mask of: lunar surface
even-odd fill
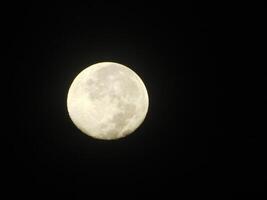
[[[109,140],[121,138],[126,136],[135,131],[143,122],[147,113],[149,102],[146,88],[140,77],[136,73],[126,66],[117,63],[109,62],[101,62],[88,67],[78,74],[72,83],[69,90],[67,98],[67,107],[69,115],[74,124],[84,133],[95,138]]]

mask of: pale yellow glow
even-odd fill
[[[109,62],[101,62],[88,67],[78,74],[72,83],[69,90],[67,100],[67,107],[69,115],[75,125],[83,132],[88,135],[98,139],[104,139],[109,140],[124,137],[135,131],[141,124],[144,120],[148,110],[149,101],[146,88],[140,77],[136,73],[126,66],[117,63]]]

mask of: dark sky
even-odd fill
[[[8,185],[17,188],[47,188],[47,192],[55,191],[69,195],[79,196],[82,189],[97,185],[116,188],[131,184],[144,188],[152,186],[173,188],[177,191],[187,189],[192,191],[196,188],[207,190],[219,189],[224,190],[249,189],[262,190],[264,181],[256,171],[257,167],[248,168],[252,161],[258,166],[262,166],[257,156],[253,155],[247,147],[254,144],[254,140],[247,135],[241,138],[233,136],[229,124],[231,97],[227,92],[229,85],[226,78],[229,70],[225,64],[228,48],[224,44],[227,40],[226,36],[229,31],[224,22],[223,12],[218,5],[186,2],[169,4],[165,3],[126,2],[117,4],[92,1],[83,4],[73,3],[41,3],[37,2],[12,5],[11,14],[7,16],[7,24],[9,32],[9,51],[12,56],[8,57],[10,65],[9,73],[5,78],[14,83],[7,88],[11,93],[11,98],[16,106],[12,119],[16,121],[16,125],[11,124],[12,130],[5,132],[8,137],[8,163],[7,167]],[[134,134],[116,141],[102,141],[93,139],[81,133],[73,124],[67,115],[66,102],[67,92],[73,79],[81,70],[90,65],[102,61],[113,61],[129,66],[143,79],[149,93],[150,107],[145,121]],[[249,173],[251,168],[255,173]]]

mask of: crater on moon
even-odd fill
[[[107,63],[99,63],[85,69],[76,77],[69,90],[67,105],[70,116],[76,126],[87,134],[100,139],[115,139],[126,136],[135,130],[143,121],[147,112],[148,106],[148,97],[146,89],[141,79],[130,69],[122,65],[115,63],[105,62]],[[80,98],[80,102],[76,100]]]

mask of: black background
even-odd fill
[[[177,191],[187,189],[193,192],[197,188],[208,191],[218,189],[222,191],[262,191],[266,174],[262,174],[264,160],[262,156],[263,147],[258,144],[258,138],[250,134],[242,134],[231,127],[235,113],[235,106],[239,104],[230,93],[229,75],[233,70],[226,61],[232,47],[226,45],[232,30],[226,25],[226,16],[220,5],[197,3],[155,3],[134,2],[110,3],[89,1],[83,4],[73,3],[23,3],[14,5],[6,18],[8,34],[9,70],[5,78],[13,83],[7,87],[12,96],[7,100],[16,105],[11,117],[10,128],[4,133],[8,136],[6,154],[8,159],[6,172],[8,185],[12,188],[29,188],[24,190],[33,193],[45,188],[46,193],[57,193],[82,197],[90,187],[99,185],[105,188],[118,188],[132,184],[138,187],[151,188],[149,187],[173,188]],[[101,61],[111,61],[120,63],[130,67],[143,79],[149,93],[150,105],[146,119],[136,132],[128,137],[114,141],[95,140],[81,133],[73,124],[68,116],[66,105],[67,92],[74,77],[87,66]]]

